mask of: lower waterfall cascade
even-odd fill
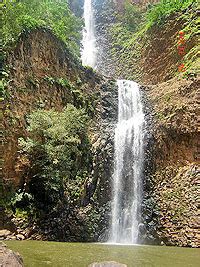
[[[142,180],[141,180],[143,165],[143,136],[144,116],[139,88],[138,84],[136,82],[125,80],[118,80],[118,122],[115,131],[115,138],[114,142],[115,150],[115,162],[113,178],[113,191],[112,214],[110,242],[115,243],[138,243],[138,235],[141,212],[142,190]]]

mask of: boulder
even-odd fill
[[[89,265],[88,267],[127,267],[127,265],[112,261],[106,261],[104,262],[95,262]]]
[[[6,229],[2,229],[4,230],[0,230],[0,238],[5,238],[12,233],[8,230]]]
[[[23,260],[21,256],[17,253],[16,253],[11,250],[7,248],[5,244],[1,243],[0,246],[0,266],[5,267],[11,267],[9,266],[16,267],[23,267]]]

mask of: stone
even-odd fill
[[[20,234],[17,234],[16,236],[17,240],[24,240],[25,239],[24,235]]]
[[[9,230],[5,229],[1,230],[0,231],[0,237],[4,237],[4,238],[10,235],[11,233]]]
[[[1,243],[0,246],[0,251],[1,259],[0,266],[7,267],[11,267],[9,266],[16,267],[23,267],[23,260],[21,256],[17,253],[16,253],[11,250],[7,248],[5,244]]]
[[[95,262],[89,265],[88,267],[127,267],[127,265],[112,261],[106,261],[104,262]]]
[[[142,235],[146,234],[146,228],[144,224],[142,223],[140,223],[139,226],[139,233]]]

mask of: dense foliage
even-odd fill
[[[28,181],[28,193],[32,194],[35,200],[41,207],[54,206],[61,199],[65,198],[67,202],[76,202],[80,196],[83,184],[86,178],[90,162],[90,147],[87,135],[87,122],[88,118],[83,109],[76,109],[73,105],[69,104],[61,113],[54,110],[38,110],[32,113],[28,120],[29,127],[27,128],[29,136],[27,139],[20,138],[19,141],[21,148],[21,155],[27,157],[29,164],[25,179],[30,181],[30,184]]]
[[[47,27],[52,29],[55,35],[65,42],[68,46],[73,51],[77,54],[79,53],[79,48],[78,44],[80,40],[81,36],[81,31],[82,24],[81,20],[76,17],[70,10],[68,6],[68,2],[65,0],[57,0],[53,1],[49,0],[43,1],[34,0],[30,1],[30,0],[15,1],[7,0],[3,6],[3,25],[2,30],[3,40],[4,46],[11,42],[15,40],[21,32],[25,29],[31,29],[39,27]]]
[[[159,24],[163,22],[167,16],[171,15],[172,13],[180,11],[185,9],[189,6],[198,1],[195,0],[162,0],[157,4],[152,6],[149,11],[147,15],[147,21],[148,27],[150,27],[154,24]]]

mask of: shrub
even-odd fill
[[[28,171],[29,191],[40,206],[40,207],[53,206],[61,199],[65,196],[68,201],[76,201],[81,193],[81,184],[83,184],[88,170],[90,166],[90,145],[87,136],[87,123],[88,119],[83,109],[76,109],[73,105],[69,104],[61,113],[54,110],[37,110],[31,114],[28,120],[29,127],[27,128],[29,135],[27,139],[20,138],[19,143],[21,147],[21,153],[26,155],[30,162],[30,167]],[[71,196],[77,195],[75,199]]]

